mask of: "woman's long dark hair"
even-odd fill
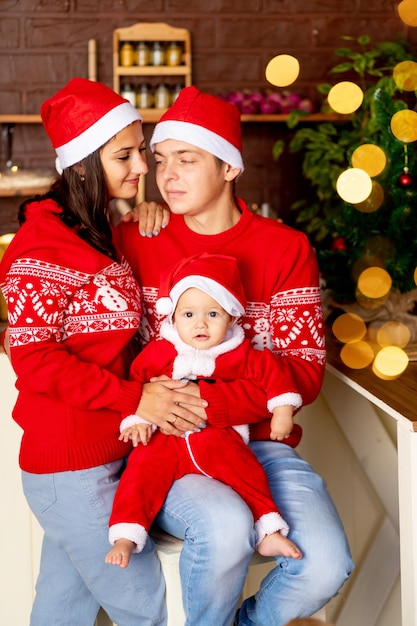
[[[65,169],[45,194],[25,201],[19,208],[18,219],[20,225],[26,221],[26,208],[29,203],[49,199],[55,200],[62,210],[60,217],[66,225],[77,229],[78,236],[100,252],[114,260],[118,261],[118,256],[112,241],[111,229],[108,220],[108,208],[110,199],[100,158],[100,148],[79,163],[78,168],[82,167],[83,176],[73,166]]]

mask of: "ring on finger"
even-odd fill
[[[171,422],[171,424],[173,424],[174,425],[177,420],[177,416],[174,416],[174,418]]]

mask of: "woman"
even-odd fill
[[[108,548],[108,520],[124,459],[131,447],[117,438],[122,413],[139,411],[142,386],[127,379],[133,353],[131,343],[142,317],[139,290],[128,264],[115,248],[108,220],[110,198],[135,198],[140,177],[147,172],[141,116],[129,103],[104,85],[76,77],[41,106],[42,121],[56,151],[62,173],[46,194],[25,202],[19,215],[21,226],[4,256],[0,268],[0,283],[8,304],[11,361],[17,377],[18,398],[12,415],[23,431],[19,458],[25,495],[44,532],[40,571],[30,626],[64,624],[92,626],[101,605],[118,626],[165,625],[164,584],[155,550],[150,540],[127,570],[109,568],[103,561]],[[202,402],[172,387],[164,390],[163,400],[168,407],[182,401],[202,407]],[[189,411],[190,427],[202,422],[200,417]]]

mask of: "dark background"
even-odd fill
[[[0,114],[38,114],[41,103],[74,76],[88,77],[88,39],[95,39],[97,43],[98,66],[97,79],[113,86],[112,65],[112,38],[114,29],[142,22],[163,22],[190,30],[192,42],[193,83],[203,90],[215,94],[240,89],[258,90],[268,87],[264,72],[268,61],[279,53],[296,55],[301,65],[300,77],[290,89],[312,99],[319,107],[321,100],[315,85],[329,80],[328,70],[338,62],[334,49],[346,44],[340,39],[344,35],[369,35],[373,42],[393,40],[400,34],[417,46],[417,28],[406,27],[397,15],[397,2],[383,0],[177,0],[41,0],[0,0]],[[246,172],[238,181],[238,192],[250,204],[268,202],[276,215],[291,223],[289,204],[306,191],[300,168],[300,155],[285,155],[277,164],[272,157],[272,146],[278,138],[290,139],[291,133],[284,123],[247,123],[243,125]],[[53,167],[54,154],[41,124],[23,124],[15,127],[13,159],[25,168]],[[16,231],[15,214],[20,198],[0,198],[0,233]],[[147,189],[149,198],[157,196],[151,174],[148,178]],[[146,123],[145,133],[148,138],[153,126]],[[0,155],[0,164],[4,166],[4,151]]]

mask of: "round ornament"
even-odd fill
[[[346,251],[347,247],[346,239],[344,237],[340,236],[338,237],[337,237],[332,241],[331,248],[332,251]]]
[[[411,186],[412,182],[413,182],[411,177],[408,173],[404,172],[404,173],[400,175],[398,181],[401,187],[407,188],[407,187]]]

